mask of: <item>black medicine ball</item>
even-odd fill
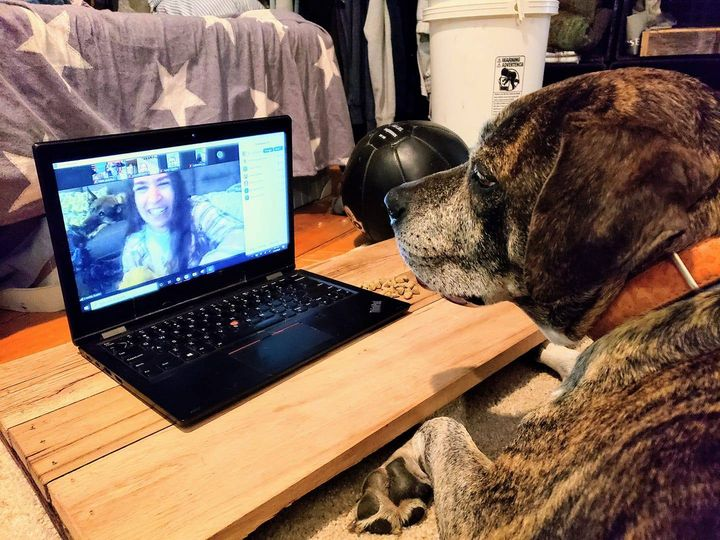
[[[430,121],[402,121],[379,127],[366,135],[355,147],[349,159],[344,175],[342,187],[342,198],[346,213],[357,227],[364,232],[374,242],[390,238],[393,234],[384,202],[384,197],[390,189],[404,183],[463,164],[468,160],[468,148],[462,139],[449,129]]]

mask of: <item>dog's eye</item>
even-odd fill
[[[477,165],[474,165],[471,172],[471,179],[476,185],[482,189],[488,189],[492,188],[497,185],[497,181],[492,175],[488,174],[484,174],[478,169]]]

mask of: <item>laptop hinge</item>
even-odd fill
[[[283,276],[283,273],[281,272],[276,272],[272,274],[266,276],[266,280],[269,281],[279,278]]]
[[[127,331],[126,327],[124,325],[101,333],[102,338],[105,339],[121,334]]]

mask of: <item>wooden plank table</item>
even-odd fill
[[[0,366],[0,430],[73,538],[148,538],[183,539],[245,535],[301,496],[362,459],[543,340],[535,326],[518,308],[506,303],[477,308],[458,306],[424,290],[404,318],[350,343],[192,429],[182,429],[167,422],[83,358],[70,343]],[[392,240],[352,251],[311,268],[316,272],[356,284],[374,278],[408,274]]]

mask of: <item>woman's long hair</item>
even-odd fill
[[[192,207],[185,184],[178,171],[164,173],[170,180],[174,195],[172,213],[169,227],[171,234],[170,246],[172,251],[168,272],[173,273],[185,271],[188,267],[193,242],[192,221]],[[141,230],[145,224],[136,207],[133,188],[134,182],[131,178],[128,188],[128,225],[128,235]]]

